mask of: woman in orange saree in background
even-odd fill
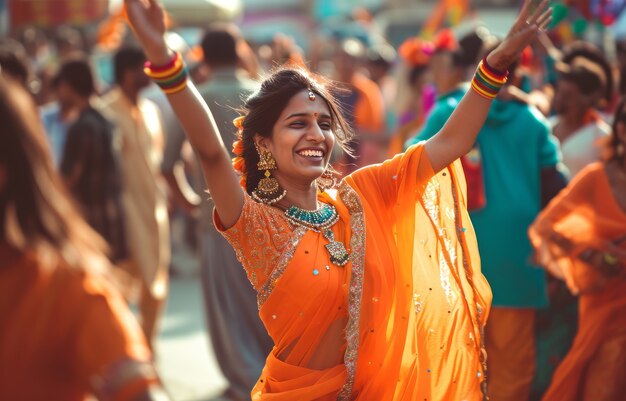
[[[167,400],[152,364],[152,356],[139,326],[124,300],[107,278],[110,265],[102,250],[104,242],[85,222],[64,190],[61,179],[54,171],[51,154],[32,99],[21,87],[8,81],[0,73],[0,120],[3,124],[0,139],[0,400],[25,401],[53,400],[80,401],[93,398],[88,394],[95,394],[100,401]]]
[[[457,400],[478,401],[485,397],[485,357],[482,332],[491,301],[490,289],[480,273],[475,236],[466,211],[463,176],[456,160],[470,149],[487,114],[493,88],[469,91],[439,134],[384,163],[359,170],[336,185],[329,160],[336,141],[344,150],[352,135],[328,82],[304,70],[284,69],[272,73],[246,102],[244,114],[235,121],[240,133],[233,146],[236,158],[231,161],[208,109],[186,78],[180,57],[167,50],[164,40],[163,11],[154,0],[126,0],[130,21],[151,62],[145,70],[163,88],[201,162],[208,187],[215,204],[214,222],[233,246],[258,294],[260,316],[275,344],[251,398],[256,401],[315,401],[338,400],[379,401],[423,399],[429,401]],[[551,20],[546,0],[530,16],[528,0],[506,41],[485,59],[495,88],[506,81],[505,69]]]
[[[626,384],[623,379],[626,368],[626,161],[624,149],[626,142],[626,115],[624,100],[617,109],[613,130],[611,159],[605,163],[593,163],[581,171],[568,186],[549,205],[540,215],[530,230],[530,237],[544,266],[554,274],[565,281],[572,293],[579,295],[579,329],[571,349],[554,374],[551,385],[542,400],[547,401],[620,401],[626,399]]]

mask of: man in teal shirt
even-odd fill
[[[540,211],[542,204],[541,182],[542,170],[555,168],[560,160],[557,140],[551,135],[548,122],[535,108],[519,100],[503,99],[501,95],[493,103],[486,121],[477,138],[477,146],[482,166],[486,205],[480,209],[469,212],[477,235],[483,273],[490,283],[493,293],[493,307],[486,329],[486,343],[489,356],[490,394],[493,401],[516,400],[527,401],[535,367],[534,323],[535,310],[548,306],[545,272],[529,262],[532,252],[527,233],[528,228]],[[407,143],[409,145],[430,138],[441,129],[456,106],[464,92],[457,90],[439,99],[432,113],[421,132]]]

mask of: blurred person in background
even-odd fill
[[[54,39],[56,54],[56,61],[60,64],[72,57],[78,57],[87,50],[85,42],[81,33],[78,29],[68,26],[61,26],[56,29],[54,33]]]
[[[564,47],[560,60],[564,63],[570,65],[577,59],[581,57],[589,61],[599,67],[602,71],[602,76],[605,81],[603,84],[603,93],[597,104],[597,108],[600,112],[604,120],[608,121],[612,120],[613,114],[616,104],[615,74],[620,72],[614,70],[603,50],[602,50],[590,42],[576,41]],[[607,111],[610,114],[606,115]]]
[[[114,133],[115,127],[98,111],[91,105],[91,99],[96,93],[95,83],[91,68],[87,61],[81,58],[70,59],[62,64],[57,75],[58,85],[64,85],[67,100],[79,113],[77,119],[69,128],[59,169],[69,190],[78,204],[83,215],[92,228],[104,238],[110,249],[110,260],[116,264],[125,260],[128,256],[128,247],[124,230],[123,211],[121,202],[122,184],[119,158],[119,141],[115,141]]]
[[[478,62],[484,46],[486,33],[476,30],[469,33],[457,41],[454,32],[448,29],[441,30],[434,40],[434,51],[429,60],[429,67],[437,95],[437,99],[424,124],[418,131],[413,133],[414,138],[409,141],[411,145],[419,138],[425,138],[434,135],[445,123],[467,90],[469,82]]]
[[[579,92],[591,91],[595,106],[584,112],[579,110],[564,114],[565,121],[579,121],[582,115],[590,123],[578,131],[579,137],[575,133],[561,141],[560,148],[562,153],[564,169],[568,179],[571,178],[571,170],[578,171],[591,162],[598,160],[604,152],[605,143],[608,139],[609,126],[603,121],[607,118],[602,112],[612,108],[614,94],[612,70],[603,52],[591,43],[579,41],[567,45],[563,51],[557,50],[544,36],[544,47],[552,63],[556,62],[556,69],[550,70],[554,72],[556,81],[554,85],[560,92],[557,99],[552,99],[552,105],[562,112],[571,104],[584,102],[589,96]],[[531,397],[531,401],[538,401],[547,389],[551,381],[552,375],[569,350],[577,332],[578,298],[570,293],[564,283],[549,273],[548,282],[550,304],[548,308],[537,312],[535,325],[537,351],[536,370]],[[581,68],[580,64],[590,67],[596,77],[585,73],[586,68]],[[552,124],[558,124],[560,116],[552,117]],[[551,86],[543,88],[549,92],[554,90]],[[570,74],[572,65],[577,72]],[[577,100],[569,96],[580,96]],[[558,82],[562,77],[565,82]]]
[[[150,81],[143,71],[145,56],[140,48],[133,47],[124,47],[116,52],[114,57],[115,87],[102,98],[102,114],[114,124],[119,131],[120,139],[119,158],[121,166],[123,189],[122,195],[126,230],[126,238],[131,262],[125,265],[140,288],[139,308],[142,327],[149,343],[153,342],[158,328],[157,324],[168,292],[168,270],[170,259],[169,226],[166,199],[161,183],[160,166],[162,159],[164,144],[161,119],[157,106],[152,102],[139,96],[141,90],[148,86]]]
[[[387,43],[378,43],[371,46],[366,50],[365,63],[365,68],[370,79],[377,84],[381,91],[386,112],[384,124],[385,126],[384,133],[390,132],[394,129],[396,122],[393,106],[397,95],[397,81],[392,74],[394,68],[396,64],[397,53],[393,47]]]
[[[29,90],[29,81],[31,77],[31,68],[29,59],[23,46],[17,41],[10,39],[3,39],[0,43],[0,68],[5,77],[8,76],[28,90]]]
[[[436,134],[444,125],[457,106],[470,85],[469,80],[479,61],[479,58],[488,42],[493,38],[485,28],[477,28],[464,35],[458,42],[454,32],[449,29],[441,30],[434,40],[434,52],[430,58],[429,63],[430,72],[437,95],[436,101],[417,134],[407,141],[405,148]],[[468,187],[468,210],[480,209],[484,204],[484,179],[481,169],[482,164],[480,150],[475,146],[468,154],[461,157],[461,163],[463,167]]]
[[[76,211],[53,167],[50,151],[32,99],[23,89],[7,80],[0,73],[0,118],[4,125],[0,139],[0,349],[0,399],[20,401],[48,400],[81,401],[87,399],[89,393],[94,393],[99,400],[167,400],[152,363],[152,355],[135,318],[108,278],[109,263],[103,252],[104,243]]]
[[[47,104],[40,107],[40,117],[44,126],[52,151],[54,164],[58,167],[62,159],[69,126],[75,122],[79,112],[73,100],[73,91],[71,86],[67,81],[67,76],[62,77],[57,74],[51,79],[51,87],[55,100]]]
[[[572,348],[554,374],[551,385],[544,397],[543,401],[614,401],[623,400],[626,393],[626,384],[623,373],[626,369],[626,119],[626,104],[623,100],[617,107],[614,120],[608,159],[604,162],[596,162],[585,167],[539,216],[528,232],[542,265],[554,275],[565,282],[572,293],[579,296],[579,327]]]
[[[21,31],[18,36],[18,40],[24,47],[28,57],[32,65],[33,72],[37,77],[43,71],[49,62],[52,53],[51,49],[52,43],[40,28],[29,26]]]
[[[354,151],[354,157],[346,157],[339,166],[340,170],[345,173],[353,171],[359,167],[382,161],[384,157],[384,144],[385,138],[384,134],[386,113],[382,93],[378,85],[361,72],[362,65],[365,55],[365,45],[356,38],[349,38],[341,41],[336,51],[334,60],[335,72],[335,80],[343,84],[346,90],[338,92],[337,96],[348,119],[350,126],[354,127],[356,137],[351,146]]]
[[[168,189],[167,194],[170,230],[171,254],[170,276],[181,274],[196,267],[194,263],[189,263],[189,253],[193,251],[197,244],[195,237],[195,219],[191,213],[187,213],[181,208],[187,206],[174,198],[179,194]],[[158,108],[162,123],[162,128],[165,145],[164,154],[172,136],[177,136],[176,132],[182,129],[168,101],[166,96],[156,84],[152,83],[142,90],[140,96],[153,102]],[[174,32],[169,32],[166,38],[169,47],[175,51],[180,52],[187,63],[192,81],[198,83],[206,81],[204,75],[208,75],[208,71],[196,58],[196,51],[192,50],[182,36]],[[200,171],[187,171],[195,168],[192,149],[187,145],[184,155],[184,165],[181,169],[181,173],[196,174]],[[167,174],[163,174],[164,179],[168,179]]]
[[[395,77],[399,81],[397,85],[396,114],[396,129],[392,137],[388,152],[389,157],[402,152],[405,142],[423,125],[425,117],[432,107],[435,99],[435,92],[433,87],[429,82],[429,62],[434,50],[434,44],[418,38],[411,38],[402,43],[398,51],[401,61],[400,73]]]
[[[619,77],[617,85],[617,90],[620,96],[626,96],[626,29],[622,29],[619,36],[616,35],[615,49],[617,61],[617,68],[619,72]],[[622,15],[626,18],[626,13]],[[623,27],[626,28],[626,23]]]
[[[493,294],[493,305],[485,332],[489,371],[489,394],[492,401],[528,401],[535,368],[535,340],[534,323],[536,310],[547,307],[548,302],[545,273],[529,262],[532,249],[526,233],[541,209],[545,182],[561,175],[557,168],[560,158],[557,140],[551,136],[548,122],[538,110],[510,94],[507,85],[493,102],[486,120],[478,135],[474,151],[480,153],[480,187],[471,184],[475,170],[466,171],[468,183],[468,201],[476,197],[473,192],[482,190],[483,203],[470,209],[470,215],[477,235],[483,273],[490,283]],[[515,82],[516,64],[509,67],[511,82]],[[431,137],[423,133],[412,141],[426,140]],[[556,192],[565,185],[564,178],[561,183]]]
[[[213,202],[200,199],[207,187],[198,162],[189,185],[184,172],[181,152],[186,141],[185,133],[182,128],[168,134],[162,170],[175,200],[185,210],[192,213],[199,208],[197,232],[201,273],[207,324],[212,347],[221,370],[231,386],[224,395],[233,401],[250,400],[250,392],[261,372],[266,359],[272,348],[272,343],[259,317],[256,295],[233,249],[212,224]],[[211,110],[225,146],[231,150],[236,130],[233,123],[244,100],[258,88],[258,84],[247,77],[247,72],[239,67],[238,43],[243,40],[237,28],[233,25],[219,24],[209,28],[201,42],[205,63],[210,71],[210,80],[198,87],[198,91]]]
[[[553,134],[559,139],[563,158],[563,162],[570,172],[571,176],[574,176],[590,163],[601,160],[603,149],[610,134],[610,127],[602,118],[598,110],[599,103],[604,98],[606,91],[607,79],[601,67],[585,57],[580,56],[575,58],[568,64],[563,63],[559,67],[560,73],[557,79],[553,106],[556,116],[551,119]]]

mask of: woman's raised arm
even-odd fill
[[[434,136],[426,142],[425,149],[435,172],[438,172],[468,152],[474,144],[478,134],[488,114],[492,101],[473,90],[469,90],[465,95],[442,129]],[[551,9],[547,9],[548,0],[544,0],[531,14],[530,10],[533,0],[526,0],[513,26],[504,41],[493,51],[487,57],[487,64],[496,70],[504,71],[516,60],[524,49],[535,40],[539,31],[547,27],[551,20]]]
[[[225,227],[231,227],[237,220],[243,207],[244,195],[237,176],[232,166],[230,156],[222,141],[210,110],[190,81],[184,90],[168,95],[168,99],[200,160],[209,191],[221,220]],[[157,0],[125,0],[128,17],[135,35],[142,45],[147,57],[153,65],[159,66],[168,64],[173,59],[173,52],[168,49],[164,37],[165,31],[164,12]]]

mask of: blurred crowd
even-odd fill
[[[213,227],[212,209],[196,159],[166,98],[144,73],[145,56],[126,29],[112,43],[67,25],[46,33],[32,27],[0,40],[0,113],[3,123],[0,145],[0,285],[0,370],[14,369],[16,375],[0,374],[0,399],[48,399],[27,381],[46,383],[63,399],[81,399],[86,392],[96,392],[101,399],[131,399],[142,390],[150,400],[165,397],[151,363],[151,352],[168,292],[168,280],[178,269],[171,256],[191,249],[199,263],[209,333],[218,362],[230,385],[226,395],[234,400],[246,400],[272,344],[257,316],[256,298],[234,253]],[[626,94],[626,37],[600,41],[567,40],[547,32],[511,69],[508,82],[494,103],[474,149],[462,158],[467,188],[467,203],[478,238],[483,271],[494,293],[493,309],[486,328],[491,400],[623,400],[626,388],[620,376],[626,367],[626,308],[624,240],[626,235],[626,118],[620,98]],[[480,61],[500,40],[483,26],[439,30],[430,40],[412,36],[395,49],[371,22],[371,14],[360,9],[345,24],[357,27],[313,38],[307,54],[289,37],[278,33],[270,44],[248,43],[233,23],[213,24],[196,43],[170,32],[169,47],[183,54],[197,88],[210,107],[227,148],[231,148],[242,100],[257,89],[257,79],[276,67],[289,66],[309,68],[334,81],[343,111],[357,133],[350,155],[338,153],[332,158],[335,170],[344,175],[369,164],[378,163],[437,133],[461,100]],[[32,269],[28,276],[10,270],[13,265]],[[137,304],[137,322],[125,304]],[[48,253],[48,258],[33,257],[33,251]]]

